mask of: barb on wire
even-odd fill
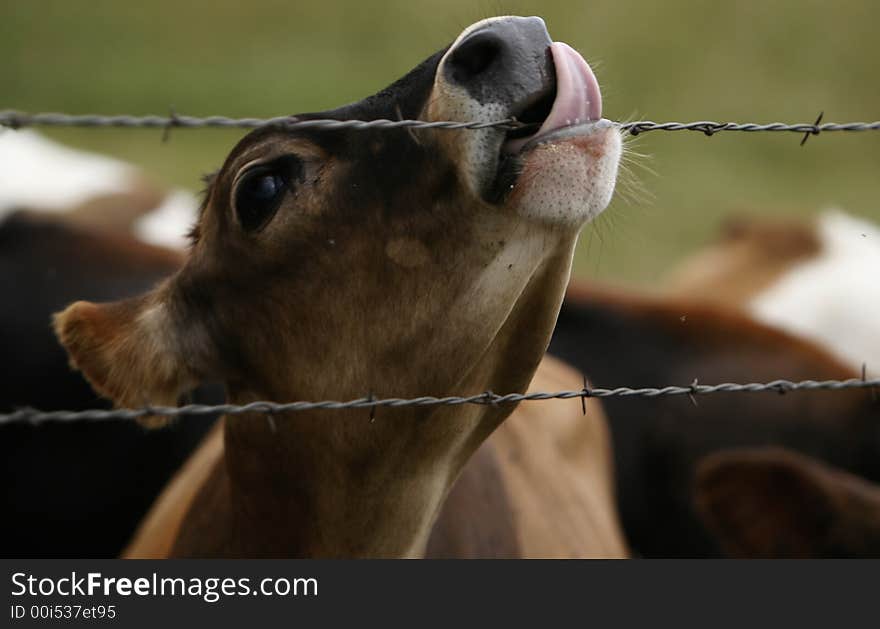
[[[820,124],[812,123],[799,123],[791,124],[776,122],[765,124],[704,121],[691,122],[687,123],[671,122],[659,123],[651,121],[639,121],[620,124],[620,129],[629,131],[633,136],[648,131],[697,131],[709,136],[726,131],[753,132],[791,132],[800,134],[809,133],[815,135],[826,132],[847,132],[880,131],[880,121],[871,122],[829,123]]]
[[[290,129],[357,130],[382,129],[471,129],[499,128],[509,130],[532,126],[512,118],[487,122],[473,122],[402,120],[327,120],[323,119],[299,120],[290,116],[267,118],[235,118],[223,116],[196,117],[179,115],[174,112],[169,116],[96,115],[92,114],[78,115],[51,112],[45,113],[30,113],[15,111],[0,111],[0,126],[13,129],[38,126],[146,128],[167,130],[171,128],[234,128],[251,129],[268,126]],[[753,132],[787,132],[816,135],[827,132],[849,132],[880,131],[880,121],[840,123],[799,123],[791,124],[776,122],[766,124],[706,121],[682,122],[657,122],[645,120],[617,124],[620,129],[634,135],[652,131],[697,131],[709,136],[726,131]]]
[[[378,399],[371,396],[343,402],[329,400],[314,402],[303,401],[286,403],[262,401],[241,405],[228,404],[216,405],[202,405],[194,404],[178,407],[148,407],[136,409],[65,411],[42,411],[34,409],[23,409],[0,415],[0,425],[17,422],[37,424],[48,422],[132,420],[147,416],[179,417],[220,414],[227,415],[239,415],[251,413],[270,413],[274,415],[289,412],[316,410],[326,410],[448,406],[469,404],[492,405],[555,399],[631,397],[651,398],[684,395],[692,396],[722,393],[746,393],[802,391],[836,391],[850,389],[874,389],[880,386],[880,379],[866,380],[856,379],[819,381],[807,380],[798,382],[779,380],[763,383],[701,385],[696,383],[688,386],[670,386],[658,388],[587,388],[567,391],[500,394],[489,392],[468,396],[397,398]]]
[[[800,146],[804,146],[807,141],[811,135],[819,135],[820,130],[819,126],[824,116],[824,110],[818,116],[815,121],[813,129],[805,133],[803,138],[800,143]]]

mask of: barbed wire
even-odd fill
[[[379,129],[472,129],[494,128],[513,129],[529,126],[512,118],[487,122],[470,122],[403,120],[378,119],[369,121],[324,119],[298,120],[292,116],[285,116],[269,118],[235,118],[223,116],[196,117],[173,114],[169,116],[93,115],[75,115],[53,112],[32,114],[13,111],[1,111],[0,116],[0,125],[13,129],[38,126],[87,127],[95,128],[110,127],[160,129],[175,128],[231,128],[252,129],[271,126],[290,129],[360,130]]]
[[[93,114],[76,115],[55,112],[31,113],[16,111],[0,111],[0,126],[12,129],[41,126],[103,128],[112,127],[158,129],[185,128],[231,128],[252,129],[272,126],[291,129],[356,130],[383,129],[443,129],[448,130],[497,128],[512,130],[538,125],[522,123],[514,118],[487,122],[425,121],[408,119],[404,120],[333,120],[327,119],[299,120],[290,116],[266,118],[237,118],[222,116],[199,117],[173,114],[166,116],[97,115]],[[645,120],[617,123],[618,128],[633,135],[654,131],[696,131],[710,136],[720,132],[733,131],[752,133],[757,132],[787,132],[816,135],[828,132],[853,132],[880,131],[880,122],[818,123],[787,123],[775,122],[767,124],[707,121],[681,122],[657,122]]]
[[[229,404],[211,405],[193,404],[177,407],[145,407],[137,409],[93,409],[77,411],[44,411],[27,408],[0,415],[0,425],[23,422],[38,424],[49,422],[133,420],[149,416],[173,418],[184,416],[227,415],[240,415],[250,413],[262,413],[275,414],[316,410],[366,409],[416,407],[453,406],[468,404],[483,405],[511,404],[526,401],[542,401],[554,399],[623,398],[639,397],[650,398],[685,395],[692,396],[725,393],[747,393],[774,392],[780,394],[797,391],[837,391],[851,389],[874,389],[880,387],[880,379],[862,379],[854,378],[849,380],[803,381],[776,380],[763,383],[700,385],[696,381],[688,386],[676,386],[636,388],[620,387],[611,389],[585,387],[581,389],[550,392],[499,394],[489,392],[468,396],[397,398],[378,399],[371,396],[343,402],[328,400],[314,402],[304,401],[285,403],[262,401],[241,405]]]
[[[176,417],[214,415],[239,415],[249,413],[281,413],[314,410],[328,410],[447,406],[470,404],[492,405],[556,399],[630,397],[693,396],[720,393],[741,393],[863,389],[880,388],[880,380],[863,379],[815,381],[797,381],[779,380],[763,383],[701,385],[634,388],[590,388],[553,392],[498,394],[490,392],[469,396],[398,398],[377,399],[372,396],[348,401],[331,401],[278,403],[262,401],[241,405],[228,404],[214,405],[191,404],[179,407],[147,407],[136,409],[92,409],[77,411],[43,411],[29,407],[0,415],[0,425],[23,422],[38,424],[49,422],[133,420],[148,416]],[[234,118],[223,116],[196,117],[188,116],[73,115],[53,112],[34,114],[15,111],[0,111],[0,126],[12,129],[37,126],[149,128],[155,129],[188,128],[235,128],[250,129],[273,126],[289,129],[363,130],[374,129],[479,129],[490,128],[517,129],[530,126],[513,118],[488,122],[423,121],[417,120],[297,120],[289,116],[269,118]],[[620,129],[634,135],[652,131],[698,131],[710,136],[723,131],[757,132],[790,132],[811,135],[827,132],[849,132],[880,131],[880,122],[820,123],[821,115],[814,124],[804,123],[789,124],[776,122],[767,124],[703,121],[685,123],[642,121],[617,123]]]

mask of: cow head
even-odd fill
[[[621,142],[618,130],[602,118],[597,81],[581,56],[563,43],[552,43],[540,18],[501,17],[473,24],[451,45],[378,94],[339,109],[297,116],[299,120],[407,118],[485,122],[514,116],[537,127],[526,130],[345,130],[262,128],[241,139],[211,182],[194,235],[189,259],[179,273],[147,296],[113,304],[75,303],[56,317],[56,329],[71,358],[100,393],[126,406],[175,403],[179,395],[204,378],[224,381],[231,401],[355,398],[372,394],[406,396],[524,390],[547,345],[567,280],[579,228],[608,205],[614,186]],[[286,418],[283,426],[329,458],[362,468],[380,458],[399,469],[417,469],[443,458],[446,481],[511,408],[382,410],[376,423],[338,421],[325,415],[300,414]],[[239,417],[227,426],[227,444],[233,431],[270,430],[265,423]],[[431,415],[455,415],[446,421],[423,422]]]

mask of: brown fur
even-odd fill
[[[164,274],[170,275],[184,264],[184,255],[179,252],[141,242],[124,230],[98,229],[77,225],[75,221],[70,221],[67,214],[59,214],[28,210],[23,210],[13,214],[16,222],[29,225],[35,230],[67,232],[68,247],[75,247],[75,254],[65,250],[65,254],[75,256],[75,262],[88,268],[101,268],[112,262],[114,269],[134,274],[145,268],[160,268]],[[55,246],[62,247],[63,243]]]
[[[695,499],[698,511],[707,525],[717,536],[726,552],[735,557],[880,557],[880,486],[811,458],[785,449],[768,447],[725,451],[704,457],[697,468]]]
[[[123,192],[106,194],[88,199],[64,214],[64,218],[72,223],[83,227],[114,231],[121,233],[129,233],[138,219],[161,205],[167,193],[154,183],[143,177],[130,178],[127,191]]]
[[[605,419],[598,401],[589,400],[584,418],[579,400],[556,400],[521,404],[468,462],[448,497],[433,528],[426,556],[447,558],[582,557],[625,557],[627,552],[613,506],[611,452]],[[222,430],[218,428],[208,436],[199,450],[163,492],[123,556],[130,558],[159,558],[173,556],[175,539],[187,512],[199,511],[200,505],[192,502],[199,492],[207,503],[224,497]],[[548,356],[542,362],[528,390],[533,391],[577,388],[582,382],[578,373]],[[206,515],[192,531],[192,537],[217,538],[217,522]]]
[[[498,433],[521,415],[525,407],[521,407],[515,411],[489,439],[481,445],[465,466],[460,476],[453,486],[432,529],[425,553],[427,558],[453,558],[468,557],[491,558],[507,558],[518,557],[521,553],[510,495],[502,474],[502,464],[496,443]]]
[[[524,403],[493,435],[489,442],[495,448],[501,477],[509,495],[513,521],[518,541],[518,552],[514,557],[593,558],[619,558],[627,556],[628,551],[621,532],[614,503],[613,467],[608,429],[601,405],[596,400],[589,400],[585,417],[579,399]],[[546,356],[530,387],[530,391],[552,391],[577,389],[584,384],[582,376],[559,361]]]
[[[669,274],[664,287],[668,294],[687,298],[692,297],[732,307],[741,307],[753,297],[776,282],[779,277],[798,263],[816,256],[820,252],[821,244],[813,223],[790,220],[751,219],[743,217],[730,220],[715,243],[689,257]]]
[[[168,329],[170,325],[153,296],[144,296],[101,306],[86,302],[76,302],[54,317],[54,327],[59,339],[71,355],[71,367],[81,370],[97,393],[125,407],[151,405],[175,406],[180,395],[197,384],[182,360],[175,359],[174,340]],[[152,417],[143,420],[147,425],[158,426],[165,424],[162,419]]]
[[[99,306],[86,302],[76,302],[52,317],[53,328],[59,340],[68,349],[71,367],[82,372],[96,392],[122,406],[135,407],[149,404],[171,406],[176,405],[180,395],[196,384],[181,362],[170,359],[168,349],[175,341],[163,308],[159,306],[163,289],[157,289],[156,293]],[[180,253],[134,240],[123,231],[115,233],[110,228],[95,232],[86,228],[85,233],[93,233],[89,245],[79,252],[80,263],[86,265],[115,264],[120,272],[136,273],[145,268],[162,265],[170,271],[181,266],[184,258]],[[139,420],[146,425],[156,427],[164,425],[167,421],[156,417],[146,417]],[[31,221],[58,222],[57,218],[28,212]],[[71,227],[79,231],[83,227]]]

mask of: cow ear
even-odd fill
[[[185,363],[167,307],[156,292],[145,296],[112,303],[100,304],[78,301],[54,316],[54,329],[61,343],[68,352],[71,366],[81,371],[98,394],[111,400],[119,407],[175,406],[181,394],[193,388],[198,382],[196,375]],[[154,416],[142,422],[149,426],[164,425],[164,421]]]
[[[801,557],[822,556],[827,545],[834,516],[833,496],[827,491],[818,463],[780,448],[756,448],[720,452],[704,457],[697,466],[694,497],[696,510],[709,530],[714,533],[723,551],[734,557]]]

